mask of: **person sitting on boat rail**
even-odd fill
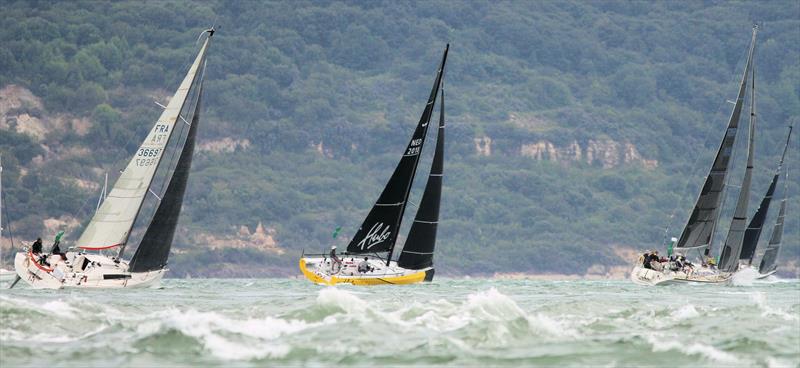
[[[38,254],[42,253],[42,242],[41,238],[37,238],[37,239],[32,245],[32,246],[31,250],[33,254]]]
[[[66,259],[66,254],[60,251],[60,239],[63,235],[65,231],[60,231],[56,236],[53,245],[51,249],[51,254],[54,255],[59,255],[62,259]]]
[[[654,250],[650,256],[649,264],[651,269],[658,271],[662,271],[664,266],[660,263],[662,262],[658,255],[658,250]]]
[[[678,259],[680,263],[682,269],[686,274],[693,272],[694,268],[694,266],[691,262],[687,261],[685,256],[681,254]]]
[[[650,251],[646,251],[639,259],[639,262],[642,263],[642,267],[648,269],[650,268],[649,263],[649,261]]]
[[[368,258],[366,256],[363,261],[358,264],[358,272],[363,273],[371,272],[374,268],[370,266],[368,262]]]

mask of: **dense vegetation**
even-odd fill
[[[212,273],[222,262],[250,263],[241,274],[276,267],[290,269],[302,249],[320,249],[330,243],[330,232],[343,225],[342,243],[353,233],[387,180],[421,111],[445,43],[452,43],[446,78],[448,113],[446,176],[436,263],[449,274],[509,271],[582,273],[593,264],[623,264],[611,248],[620,245],[641,249],[660,245],[667,223],[675,236],[683,225],[722,134],[741,73],[753,21],[763,22],[757,49],[758,106],[757,165],[751,214],[775,167],[787,126],[800,116],[800,2],[487,1],[365,2],[294,1],[136,2],[5,2],[0,6],[5,22],[0,38],[0,88],[11,83],[27,87],[45,103],[42,108],[27,107],[25,112],[40,117],[66,116],[91,119],[87,134],[57,129],[39,139],[7,129],[0,133],[8,207],[17,236],[36,236],[44,218],[70,215],[86,222],[98,192],[82,189],[65,177],[99,182],[103,172],[122,168],[160,112],[153,102],[171,94],[195,53],[198,33],[215,22],[221,26],[210,51],[200,140],[248,139],[251,145],[226,152],[197,153],[172,268],[174,275]],[[630,163],[607,168],[595,163],[537,160],[520,155],[520,145],[544,140],[559,146],[595,139],[633,143],[644,158],[659,161],[656,169]],[[289,252],[279,257],[252,250],[211,251],[192,240],[193,233],[233,234],[241,224],[252,228],[260,221],[276,230],[277,242]],[[791,200],[783,259],[800,259],[800,203]],[[477,154],[474,138],[492,137],[491,156]],[[91,149],[89,155],[61,155],[78,146]],[[799,173],[796,139],[789,167]],[[741,154],[732,177],[734,184],[741,180]],[[788,187],[795,196],[800,190],[795,178]]]

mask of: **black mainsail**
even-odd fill
[[[756,121],[755,116],[755,77],[753,72],[752,91],[750,105],[749,131],[747,163],[734,214],[720,257],[719,270],[727,272],[734,272],[738,270],[739,266],[739,259],[743,244],[744,236],[747,225],[747,215],[749,202],[753,168],[754,164],[754,147],[755,125]]]
[[[346,249],[348,253],[368,253],[389,252],[387,263],[391,260],[391,254],[396,241],[401,222],[420,157],[438,93],[449,48],[449,43],[444,52],[428,101],[420,119],[399,163],[380,196]]]
[[[786,208],[788,183],[788,167],[784,179],[784,187],[783,196],[781,201],[777,218],[767,247],[759,265],[759,273],[763,274],[767,274],[776,270],[777,266],[777,258],[779,251],[783,232]],[[778,170],[780,171],[783,161],[783,156],[785,156],[792,130],[790,125],[789,133],[787,137],[787,141]]]
[[[443,176],[445,117],[444,90],[442,86],[441,95],[439,124],[435,151],[427,183],[418,209],[404,246],[398,260],[398,266],[408,269],[423,269],[432,266],[438,225]]]
[[[751,68],[756,35],[756,29],[754,28],[745,68],[737,97],[725,134],[718,150],[714,161],[688,221],[675,247],[679,249],[690,249],[706,247],[706,255],[710,250],[713,234],[719,218],[720,206],[725,186],[725,180],[731,159],[738,130],[741,112],[745,96],[748,78]]]

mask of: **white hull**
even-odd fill
[[[18,252],[15,257],[15,265],[16,273],[25,283],[34,288],[39,289],[84,288],[137,288],[158,287],[166,269],[147,272],[128,272],[128,264],[124,261],[116,262],[110,258],[98,255],[68,252],[64,261],[60,256],[48,256],[49,265],[43,265],[36,261],[36,256],[29,252]]]
[[[759,279],[764,279],[770,276],[771,276],[777,272],[777,268],[776,270],[771,271],[765,274],[758,274],[760,275],[756,278]]]
[[[641,266],[635,266],[630,275],[630,280],[637,284],[645,286],[661,286],[674,284],[689,283],[720,284],[728,283],[733,275],[725,273],[721,273],[715,270],[710,270],[702,268],[694,272],[686,273],[682,271],[658,271],[645,268]]]

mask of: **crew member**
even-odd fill
[[[366,256],[363,261],[359,263],[358,268],[358,272],[363,273],[371,272],[374,269],[369,265],[368,260]]]
[[[42,252],[42,242],[41,238],[37,238],[37,240],[33,243],[32,248],[32,253],[37,254],[43,253]]]
[[[331,268],[332,272],[335,268],[341,269],[341,265],[342,261],[337,257],[336,252],[336,246],[334,245],[332,246],[331,247],[330,255],[331,261]]]

